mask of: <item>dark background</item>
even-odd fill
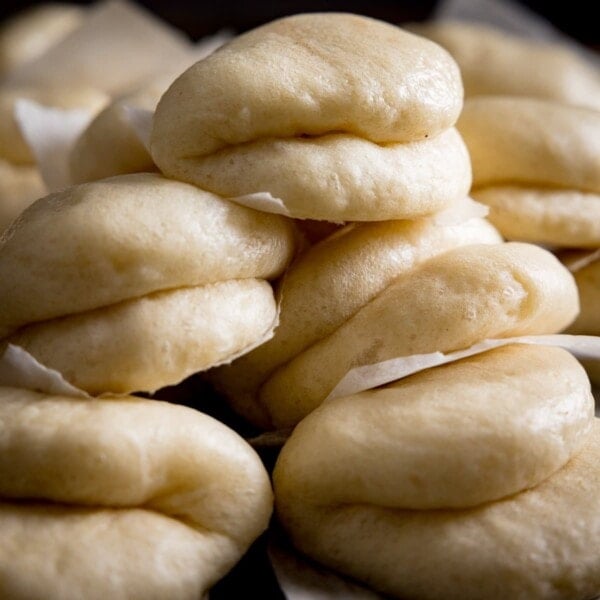
[[[226,27],[240,32],[281,16],[302,12],[319,11],[343,11],[360,13],[396,23],[427,19],[436,4],[436,0],[346,0],[291,0],[251,1],[220,0],[216,2],[203,2],[199,0],[137,0],[140,4],[180,29],[187,32],[194,39]],[[600,49],[600,28],[594,14],[598,3],[593,1],[573,0],[566,2],[550,2],[542,0],[519,0],[522,4],[551,21],[556,27],[587,45]],[[22,9],[40,3],[30,0],[0,0],[0,21]],[[84,0],[76,3],[90,4]]]

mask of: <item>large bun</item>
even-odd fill
[[[58,370],[72,382],[91,393],[149,391],[177,382],[194,373],[225,362],[258,344],[274,325],[277,311],[271,286],[262,280],[277,277],[292,258],[295,242],[295,231],[287,219],[242,207],[194,187],[149,174],[118,177],[73,187],[40,200],[20,217],[0,243],[0,329],[4,342],[20,345],[47,366]]]
[[[469,163],[459,136],[449,130],[457,120],[462,104],[462,86],[458,69],[446,52],[434,44],[391,25],[360,16],[345,14],[308,14],[281,19],[240,36],[181,75],[160,100],[155,116],[152,137],[152,156],[163,173],[228,197],[266,191],[281,199],[292,216],[336,221],[396,219],[429,214],[466,195],[470,183]]]
[[[0,420],[3,425],[0,446],[0,527],[2,531],[0,596],[17,600],[40,598],[56,600],[116,598],[125,600],[163,598],[194,600],[233,566],[253,540],[267,527],[273,503],[269,479],[257,455],[237,434],[210,417],[185,407],[128,397],[100,400],[67,398],[11,388],[0,388]]]
[[[298,548],[312,557],[396,597],[428,599],[556,599],[593,597],[600,587],[600,565],[597,539],[600,532],[599,491],[600,426],[593,416],[593,400],[584,370],[565,350],[545,347],[509,346],[418,374],[383,388],[326,402],[299,424],[281,452],[274,474],[277,514]]]

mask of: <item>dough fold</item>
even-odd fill
[[[20,344],[46,366],[57,369],[70,381],[90,393],[148,391],[176,383],[196,372],[231,360],[263,340],[276,323],[277,311],[271,287],[263,280],[278,277],[293,256],[296,235],[292,224],[283,217],[261,213],[232,203],[194,187],[149,173],[111,178],[67,189],[39,200],[20,217],[0,243],[0,344]]]
[[[162,97],[156,109],[151,142],[152,158],[164,174],[231,198],[264,191],[280,199],[292,217],[339,221],[413,218],[438,211],[465,197],[470,181],[468,158],[457,135],[451,130],[462,106],[462,86],[458,69],[447,53],[435,44],[393,26],[361,16],[331,13],[299,15],[277,20],[238,37],[182,74]]]
[[[185,407],[131,397],[96,400],[84,400],[53,396],[12,388],[0,388],[0,498],[0,526],[3,542],[0,552],[0,596],[15,600],[95,598],[108,597],[121,599],[172,598],[194,600],[234,565],[254,539],[267,527],[272,505],[272,495],[268,476],[257,455],[238,435],[210,417]]]
[[[423,372],[387,386],[325,403],[299,424],[281,452],[274,473],[277,514],[297,547],[309,556],[393,596],[429,599],[455,598],[576,599],[596,596],[600,590],[598,472],[600,449],[600,426],[593,415],[593,400],[584,370],[566,351],[556,348],[512,345]]]

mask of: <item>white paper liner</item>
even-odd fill
[[[45,106],[28,99],[19,99],[15,104],[14,116],[23,136],[35,157],[38,168],[49,192],[57,191],[71,184],[69,161],[70,152],[75,142],[93,119],[95,112],[88,109],[63,109]]]
[[[112,95],[134,88],[151,77],[183,63],[193,47],[184,35],[136,5],[125,0],[110,0],[96,4],[90,9],[82,25],[37,59],[10,73],[8,80],[9,84],[60,87],[83,86],[103,90]]]
[[[241,196],[226,198],[229,200],[241,205],[261,211],[286,216],[292,216],[282,200],[273,196],[268,192],[258,192]]]
[[[564,348],[579,358],[600,360],[600,337],[579,335],[556,334],[552,335],[522,336],[500,339],[488,339],[478,343],[466,349],[448,353],[436,352],[425,354],[414,355],[387,360],[379,363],[358,367],[349,371],[338,383],[326,398],[328,400],[354,394],[390,383],[429,368],[449,363],[493,349],[511,344],[527,344],[557,346]]]
[[[287,600],[382,600],[383,596],[355,583],[345,579],[324,567],[309,562],[286,544],[272,538],[269,543],[268,554],[275,576]]]
[[[575,273],[586,267],[596,261],[600,259],[600,249],[595,250],[584,251],[566,251],[559,254],[559,258],[571,273]]]
[[[154,112],[150,110],[126,104],[123,107],[123,112],[124,118],[131,128],[148,153],[150,154],[150,144],[152,128],[152,124]]]
[[[489,213],[489,207],[476,201],[469,197],[466,197],[458,202],[456,202],[449,207],[431,216],[431,220],[435,225],[444,226],[458,225],[474,218],[485,218]]]
[[[67,382],[58,371],[45,367],[21,347],[9,343],[0,359],[0,386],[24,388],[54,395],[63,395],[77,397],[89,397],[87,393]]]

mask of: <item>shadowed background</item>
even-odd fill
[[[196,0],[146,0],[137,2],[157,15],[190,35],[193,39],[227,28],[241,32],[281,16],[302,12],[321,11],[340,11],[360,13],[396,23],[426,19],[432,12],[436,4],[436,0],[345,0],[291,0],[251,1],[221,0],[209,3]],[[559,29],[589,46],[600,49],[600,29],[594,16],[596,3],[582,0],[554,3],[541,0],[522,0],[518,2],[548,19]],[[0,4],[0,21],[24,8],[41,3],[29,0],[3,0]],[[85,1],[78,4],[91,4]]]

